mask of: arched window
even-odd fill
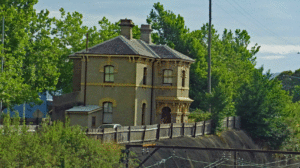
[[[185,87],[185,71],[182,71],[182,87]]]
[[[167,69],[163,71],[163,84],[167,84],[172,85],[172,71],[173,70]]]
[[[147,72],[147,68],[145,66],[143,74],[143,85],[146,85]]]
[[[110,65],[108,65],[104,67],[104,82],[108,82],[113,83],[114,81],[114,67]]]
[[[112,123],[112,102],[104,102],[103,105],[103,124],[108,124]]]
[[[143,103],[142,108],[142,125],[145,125],[145,115],[146,109],[146,105],[147,104]]]

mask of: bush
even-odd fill
[[[191,112],[190,116],[189,114],[189,119],[190,119],[194,122],[196,122],[210,120],[212,115],[210,114],[212,113],[206,112],[201,111],[203,110],[197,109],[195,111]]]
[[[14,118],[16,129],[12,129],[9,114],[4,117],[4,127],[0,129],[0,167],[98,167],[108,168],[111,167],[121,167],[119,161],[122,155],[121,150],[123,147],[115,143],[101,143],[101,142],[87,137],[79,126],[69,126],[69,122],[68,119],[65,125],[61,122],[53,122],[53,125],[51,126],[44,122],[41,129],[34,133],[27,132],[27,129],[24,125],[19,128],[19,118]]]

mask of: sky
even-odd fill
[[[225,28],[233,31],[237,29],[246,30],[251,37],[249,47],[253,46],[257,43],[261,47],[259,53],[256,54],[256,68],[263,66],[265,72],[270,69],[271,74],[289,70],[294,71],[300,68],[300,54],[296,54],[300,51],[300,23],[298,19],[300,14],[300,0],[288,0],[284,1],[280,0],[212,0],[212,23],[219,34],[222,34]],[[111,22],[116,22],[123,18],[131,19],[135,25],[146,24],[146,19],[153,7],[154,3],[160,2],[164,6],[165,10],[169,10],[177,15],[179,14],[184,17],[186,26],[192,31],[196,30],[209,21],[209,0],[190,0],[186,1],[178,0],[165,0],[161,1],[145,0],[78,0],[39,0],[38,4],[34,5],[38,12],[43,9],[49,9],[51,17],[60,17],[59,9],[62,7],[68,12],[72,12],[76,11],[83,14],[83,25],[92,26],[97,26],[99,21],[105,16]]]

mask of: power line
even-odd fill
[[[253,29],[252,28],[254,28],[241,22],[236,19],[229,13],[216,3],[215,5],[216,5],[227,14],[233,19],[235,20],[233,21],[235,21],[246,27],[250,29],[251,27],[252,30],[251,34],[253,34],[257,36],[260,36],[258,34],[254,33]],[[273,43],[271,41],[267,40],[268,42]]]
[[[243,13],[231,3],[227,0],[226,0],[230,5],[234,7],[237,11],[249,19],[251,19],[258,23],[260,25],[259,27],[263,28],[265,31],[271,33],[287,43],[291,44],[289,45],[295,45],[293,44],[292,44],[287,41],[281,37],[274,33],[274,32],[267,28],[261,23],[257,20],[249,17]],[[238,2],[237,4],[235,0],[233,0],[235,4],[239,6],[242,10],[250,16],[252,16],[247,12],[238,4]]]

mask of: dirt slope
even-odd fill
[[[146,167],[150,166],[157,167],[186,168],[193,168],[204,167],[208,166],[225,167],[233,167],[233,153],[228,152],[216,151],[193,150],[175,149],[175,155],[173,155],[173,149],[159,149],[156,153],[145,162],[144,166]],[[246,133],[240,130],[232,130],[223,132],[220,136],[213,135],[205,136],[200,136],[195,138],[191,137],[185,137],[170,139],[161,140],[148,143],[154,143],[157,145],[173,145],[184,146],[207,147],[234,148],[245,149],[259,149],[257,145],[256,146],[250,137],[246,135]],[[253,165],[258,164],[274,162],[274,159],[267,155],[262,153],[257,153],[241,152],[236,155],[242,165],[243,162],[243,167],[263,167],[260,165]],[[139,160],[143,161],[149,154],[142,154],[142,148],[132,148],[129,150],[136,153]],[[286,162],[283,161],[278,164],[266,164],[270,167],[279,167],[279,164],[286,166]],[[166,159],[170,158],[164,162],[159,163],[162,159]],[[219,165],[212,165],[213,162],[220,163]],[[295,166],[287,166],[290,167],[299,167],[299,165]],[[246,164],[251,164],[251,166],[246,166]],[[150,147],[150,153],[153,151]],[[134,144],[141,144],[139,143],[131,143]],[[293,162],[288,162],[289,165]],[[157,166],[152,165],[157,164]]]

